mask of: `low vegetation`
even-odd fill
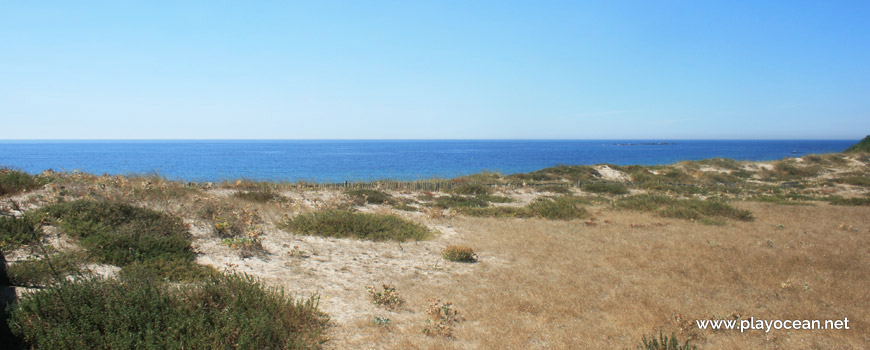
[[[587,183],[582,185],[582,190],[593,193],[618,195],[627,194],[629,193],[628,188],[623,184],[612,182],[594,182],[592,183]]]
[[[120,203],[80,200],[52,205],[39,210],[39,215],[51,221],[65,234],[77,239],[81,245],[96,262],[115,265],[125,268],[132,265],[137,269],[150,271],[161,277],[179,280],[195,279],[210,274],[212,270],[193,262],[195,255],[190,245],[190,236],[181,220],[153,210]]]
[[[568,220],[585,218],[589,215],[583,204],[587,202],[580,197],[568,196],[561,196],[553,198],[545,198],[537,200],[528,205],[528,210],[535,216],[553,220]]]
[[[149,348],[182,349],[244,348],[249,349],[306,349],[319,348],[323,340],[322,333],[328,319],[317,308],[317,298],[293,301],[287,298],[282,291],[266,287],[257,278],[241,275],[217,275],[201,283],[180,289],[156,280],[141,277],[125,276],[119,279],[89,279],[69,280],[21,299],[12,311],[10,325],[13,332],[21,337],[27,347],[79,349],[90,348],[115,349]]]
[[[622,199],[617,202],[617,206],[621,208],[651,212],[663,217],[669,217],[690,220],[701,220],[702,222],[716,224],[722,223],[716,219],[732,219],[742,221],[751,221],[755,219],[749,210],[738,209],[724,202],[716,200],[684,199],[679,199],[662,195],[652,194],[630,196]]]
[[[281,224],[282,228],[304,234],[329,237],[350,238],[355,238],[376,241],[396,241],[419,240],[427,238],[431,233],[429,229],[424,226],[393,215],[360,213],[342,210],[323,210],[310,213],[298,215],[285,221]]]
[[[444,259],[449,261],[456,262],[472,263],[477,261],[478,257],[472,248],[468,246],[462,245],[451,245],[442,250],[441,254]]]
[[[71,275],[75,276],[83,273],[82,265],[87,261],[88,257],[84,252],[78,251],[51,252],[48,256],[36,257],[32,257],[9,266],[7,271],[9,279],[12,285],[30,287],[40,287],[49,285],[59,282]]]
[[[355,204],[359,205],[366,204],[390,204],[395,202],[393,197],[389,194],[385,192],[377,190],[363,189],[356,190],[350,190],[345,193],[352,198]]]
[[[234,197],[253,202],[264,203],[272,201],[287,201],[288,199],[284,196],[275,191],[269,187],[260,187],[253,190],[243,191],[238,191],[232,194]]]
[[[45,184],[45,180],[24,172],[7,168],[0,168],[0,196],[10,195],[37,188]]]
[[[642,340],[642,345],[637,348],[640,350],[693,350],[698,348],[690,344],[688,339],[681,344],[675,335],[671,335],[670,337],[664,335],[661,332],[658,337],[652,336],[648,340],[645,335]]]
[[[863,139],[857,143],[851,146],[844,151],[844,153],[870,153],[870,134]]]
[[[382,288],[378,289],[372,286],[367,286],[366,289],[373,304],[383,307],[389,310],[394,310],[404,304],[404,300],[400,295],[395,286],[387,284],[382,284]]]
[[[471,207],[459,208],[459,212],[465,215],[481,217],[508,217],[519,218],[538,217],[553,220],[567,220],[587,218],[588,212],[585,208],[586,200],[580,197],[570,196],[558,196],[560,197],[544,198],[538,199],[524,207],[510,207],[506,206],[488,207]]]
[[[41,240],[43,235],[41,231],[37,229],[38,222],[33,215],[26,215],[22,217],[8,216],[0,216],[0,250],[12,250],[22,245],[30,244]]]
[[[443,302],[439,299],[429,299],[429,305],[425,311],[427,316],[426,323],[422,333],[431,336],[438,336],[450,338],[454,337],[454,328],[457,323],[464,321],[460,314],[459,310],[456,309],[450,301]]]

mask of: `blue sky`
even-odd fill
[[[143,1],[136,3],[117,1],[5,1],[0,4],[0,139],[485,139],[489,138],[560,139],[858,139],[870,133],[870,2],[866,1],[318,1],[307,2]]]

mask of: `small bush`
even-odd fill
[[[10,195],[40,187],[44,184],[36,177],[21,171],[4,168],[0,168],[0,196]]]
[[[448,196],[437,197],[435,200],[434,206],[442,209],[455,208],[479,208],[486,207],[490,204],[486,201],[477,197],[472,197],[457,195],[452,195]]]
[[[132,262],[154,259],[176,259],[193,260],[193,255],[189,235],[181,220],[159,212],[126,204],[88,201],[73,202],[57,204],[44,208],[42,212],[57,220],[58,227],[65,233],[80,239],[82,245],[102,262],[122,266]]]
[[[735,208],[724,202],[713,200],[685,199],[677,199],[661,195],[647,194],[627,197],[619,201],[617,205],[620,207],[635,210],[654,212],[660,216],[692,220],[697,220],[708,219],[707,222],[717,224],[720,222],[710,219],[719,218],[725,218],[743,221],[751,221],[755,219],[750,211]]]
[[[442,303],[440,299],[429,299],[429,305],[425,312],[427,313],[426,325],[423,330],[423,333],[430,336],[441,336],[449,338],[453,338],[453,328],[455,324],[464,320],[460,315],[459,317],[460,312],[454,308],[450,301]]]
[[[832,196],[828,198],[828,202],[833,205],[861,206],[870,205],[870,198],[845,198],[837,196]]]
[[[521,218],[534,216],[534,213],[525,207],[496,206],[498,207],[474,208],[458,208],[459,213],[470,216],[481,217],[506,217]]]
[[[10,280],[13,285],[22,286],[45,286],[63,279],[69,275],[74,275],[80,273],[82,264],[87,261],[87,256],[81,252],[65,251],[51,254],[47,257],[29,259],[10,264],[7,271]]]
[[[705,165],[715,167],[717,167],[728,170],[736,170],[741,168],[741,163],[733,159],[725,158],[711,158],[695,161],[693,163],[700,165]]]
[[[388,309],[395,309],[404,304],[404,301],[394,286],[383,284],[381,290],[378,290],[372,286],[367,286],[366,288],[373,303]]]
[[[234,237],[222,239],[222,244],[237,250],[241,258],[247,258],[255,256],[263,256],[267,254],[258,235],[251,235],[253,236]]]
[[[393,197],[389,194],[385,192],[377,190],[361,189],[357,190],[346,191],[346,194],[354,199],[354,201],[357,205],[366,204],[364,203],[373,204],[389,204],[394,202]]]
[[[816,176],[823,172],[823,168],[816,164],[800,166],[791,161],[779,161],[774,164],[774,169],[765,173],[765,178],[776,181],[793,180],[798,180]]]
[[[282,291],[266,287],[260,280],[245,275],[218,275],[203,283],[181,289],[147,278],[123,277],[119,279],[83,279],[68,281],[22,298],[12,312],[10,323],[13,332],[23,338],[28,348],[53,348],[84,349],[88,348],[119,349],[147,348],[158,349],[223,349],[232,348],[255,349],[304,349],[319,348],[323,340],[322,334],[328,318],[317,309],[317,298],[295,301],[287,299]]]
[[[550,185],[546,186],[538,187],[537,190],[539,192],[547,192],[559,194],[570,194],[571,190],[567,187],[554,185]]]
[[[588,183],[583,185],[582,188],[584,191],[596,193],[602,193],[618,195],[630,193],[628,189],[625,185],[617,183],[609,182],[596,182],[594,183]]]
[[[167,278],[173,281],[186,282],[195,282],[207,279],[219,274],[219,272],[213,267],[179,259],[170,259],[166,260],[148,260],[139,262],[135,262],[126,266],[120,271],[120,275],[125,276],[137,276],[145,278],[155,276]]]
[[[751,198],[751,200],[766,203],[772,203],[784,205],[812,205],[804,201],[813,199],[805,196],[783,195],[760,195]]]
[[[848,176],[834,179],[835,182],[853,185],[855,186],[870,187],[870,177],[866,176],[858,175]]]
[[[593,167],[584,165],[559,165],[559,166],[542,169],[534,172],[510,175],[509,178],[521,180],[542,181],[565,180],[575,183],[581,181],[594,181],[601,178],[601,174]]]
[[[472,248],[468,246],[458,245],[451,245],[442,250],[442,257],[446,260],[454,262],[463,262],[472,263],[477,261],[477,256]]]
[[[40,210],[40,214],[54,219],[61,231],[78,239],[81,244],[98,262],[116,265],[123,267],[135,264],[153,267],[168,264],[173,266],[186,264],[190,269],[198,269],[194,261],[195,255],[190,244],[190,237],[185,226],[180,219],[152,210],[121,203],[86,201],[78,201],[51,205]],[[160,268],[155,271],[184,270]],[[174,279],[178,276],[162,275],[162,277]]]
[[[587,217],[588,213],[583,206],[584,202],[581,198],[570,196],[562,196],[550,199],[540,199],[528,205],[528,210],[534,215],[553,220],[564,220],[579,219]]]
[[[456,194],[465,195],[479,196],[483,196],[492,194],[493,190],[489,187],[484,185],[476,184],[464,184],[451,189],[449,192]]]
[[[26,215],[23,217],[0,216],[0,249],[13,250],[19,246],[33,243],[41,240],[43,235],[38,228],[38,221],[31,215]]]
[[[665,336],[661,333],[660,333],[659,337],[651,336],[649,340],[644,336],[641,345],[637,348],[640,350],[692,350],[697,349],[697,347],[689,344],[688,338],[681,346],[675,335]]]
[[[268,187],[263,187],[254,190],[248,191],[238,191],[232,194],[234,197],[253,202],[265,203],[275,201],[277,202],[288,201],[286,197],[276,192]]]
[[[423,240],[431,233],[425,226],[391,215],[360,213],[338,210],[323,210],[311,213],[299,215],[282,223],[281,227],[296,231],[304,234],[324,236],[329,237],[356,238],[377,241],[394,240],[392,241]]]

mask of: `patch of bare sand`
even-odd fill
[[[602,177],[603,179],[613,181],[631,181],[631,176],[619,170],[613,169],[606,165],[598,165],[594,167]]]
[[[259,257],[241,258],[236,251],[222,244],[220,239],[212,236],[204,226],[192,226],[191,231],[195,239],[193,245],[198,254],[197,262],[221,269],[245,273],[260,277],[272,285],[281,287],[300,296],[319,295],[321,308],[331,316],[333,323],[332,336],[336,344],[341,344],[341,339],[355,335],[343,331],[354,323],[370,321],[380,310],[372,304],[365,287],[396,283],[400,281],[420,283],[449,283],[450,278],[469,273],[486,264],[462,264],[443,261],[439,252],[449,243],[461,239],[462,235],[448,222],[441,220],[431,220],[427,225],[438,233],[432,240],[416,242],[380,242],[298,235],[283,231],[271,226],[266,227],[261,237],[263,246],[269,254]],[[499,259],[487,257],[491,264]],[[412,314],[417,310],[407,310],[403,313]]]

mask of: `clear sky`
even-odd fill
[[[629,139],[858,139],[870,133],[870,1],[370,1],[210,1],[0,1],[0,139],[40,138],[55,139],[484,139],[488,138]]]

